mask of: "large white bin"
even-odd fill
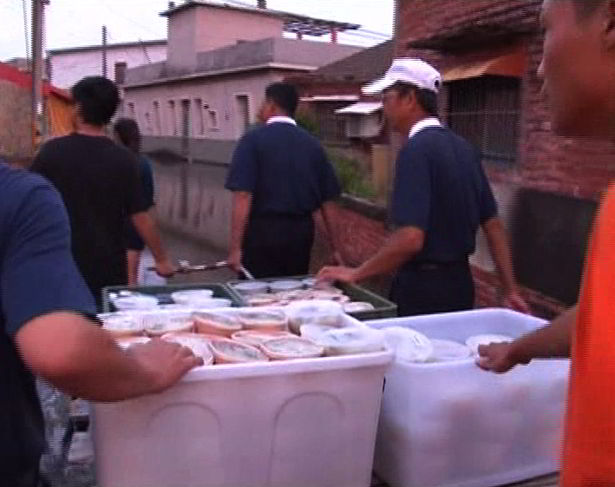
[[[496,375],[479,369],[472,358],[460,362],[425,364],[394,363],[387,373],[376,446],[374,468],[378,476],[394,487],[488,487],[519,481],[558,470],[569,366],[568,360],[533,361],[528,367],[518,367],[505,375]],[[366,325],[379,329],[391,326],[411,327],[432,338],[448,339],[464,343],[469,336],[485,333],[499,333],[517,337],[544,324],[542,320],[508,310],[488,309],[465,312],[373,321]]]
[[[370,485],[375,439],[385,371],[393,358],[389,351],[362,355],[281,362],[203,367],[191,371],[182,382],[163,393],[114,404],[93,404],[93,408],[97,478],[99,487],[339,487],[366,487]]]

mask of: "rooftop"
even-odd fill
[[[107,44],[107,49],[112,49],[136,47],[162,46],[167,44],[167,39],[161,39],[159,40],[152,40]],[[83,46],[46,50],[51,55],[66,54],[93,51],[98,51],[102,49],[102,47],[99,43],[98,45]]]
[[[359,29],[361,25],[316,18],[277,10],[267,9],[263,9],[255,7],[230,5],[225,3],[221,4],[203,0],[188,0],[183,3],[175,6],[161,13],[161,16],[169,17],[181,11],[200,6],[237,11],[249,12],[256,14],[284,19],[284,31],[303,35],[320,36],[328,34],[333,30],[339,32]]]
[[[312,71],[323,65],[356,53],[361,47],[310,41],[274,37],[255,41],[239,42],[233,45],[197,54],[197,68],[188,72],[173,71],[166,62],[155,63],[128,69],[126,79],[126,87],[163,83],[188,79],[226,75],[262,69],[279,69],[299,71]]]

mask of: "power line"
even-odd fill
[[[99,0],[100,3],[105,6],[106,9],[111,13],[119,17],[121,17],[127,21],[140,28],[156,34],[156,36],[160,36],[160,33],[155,31],[148,26],[145,25],[138,22],[134,21],[134,19],[123,14],[110,7],[105,0]]]

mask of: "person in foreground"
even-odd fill
[[[0,484],[13,487],[36,487],[39,482],[39,461],[45,444],[43,418],[35,387],[34,375],[38,375],[69,394],[96,401],[115,401],[161,391],[178,381],[189,369],[202,363],[189,349],[159,340],[125,351],[118,347],[110,335],[99,327],[95,319],[95,303],[72,258],[69,220],[60,196],[54,188],[41,177],[22,170],[12,169],[0,160],[0,310]]]
[[[615,334],[613,328],[615,308],[615,191],[612,187],[606,194],[596,218],[588,251],[580,296],[577,304],[547,326],[523,337],[510,344],[493,344],[479,348],[479,366],[501,374],[520,364],[526,364],[537,358],[572,357],[561,480],[561,487],[615,486],[615,396],[611,392],[615,379]],[[615,0],[544,0],[541,19],[545,32],[543,59],[539,71],[551,109],[553,130],[559,135],[615,140]]]
[[[503,285],[506,304],[525,312],[529,309],[517,291],[507,235],[498,216],[496,202],[482,167],[480,154],[470,143],[441,124],[437,117],[438,111],[437,97],[442,78],[436,69],[420,59],[401,58],[395,60],[385,76],[364,88],[366,94],[382,93],[384,112],[393,129],[409,138],[397,158],[390,217],[396,229],[376,255],[357,268],[339,267],[324,267],[317,276],[322,280],[353,282],[397,270],[390,297],[397,305],[400,316],[467,310],[474,308],[474,285],[468,258],[475,250],[476,233],[480,225],[484,230]]]

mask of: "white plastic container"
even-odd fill
[[[177,385],[162,393],[113,404],[94,404],[92,409],[98,485],[102,487],[239,487],[366,487],[370,485],[374,448],[385,371],[393,359],[390,351],[350,356],[234,365],[218,365],[194,369]]]
[[[498,375],[479,369],[473,358],[453,362],[420,364],[395,362],[387,373],[376,447],[374,468],[379,477],[393,487],[488,487],[516,482],[557,471],[559,461],[567,388],[569,360],[534,360],[529,366],[519,366],[507,374]],[[394,326],[410,327],[432,338],[451,340],[462,344],[470,336],[488,333],[508,335],[515,338],[545,324],[542,320],[504,309],[488,309],[456,313],[373,321],[366,325],[379,329]]]

